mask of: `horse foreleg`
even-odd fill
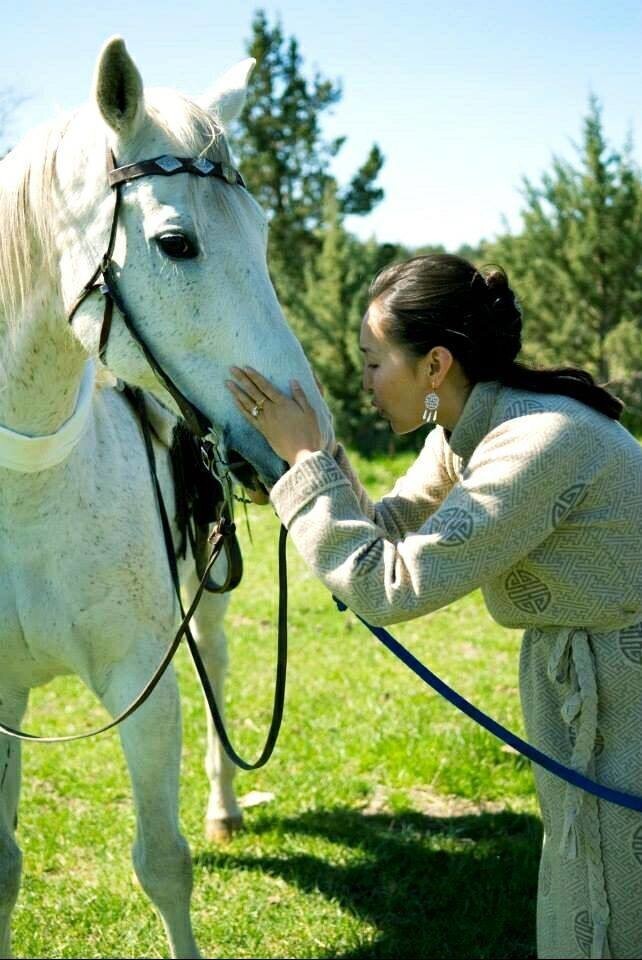
[[[210,790],[205,825],[207,839],[214,842],[227,841],[242,825],[242,813],[238,804],[234,788],[235,766],[227,756],[216,733],[209,710],[206,704],[207,724],[207,749],[205,767],[210,786]],[[192,621],[192,629],[208,674],[219,709],[223,716],[224,684],[228,660],[226,638],[223,625],[224,616],[229,600],[227,596],[205,593]]]
[[[22,867],[22,855],[15,838],[21,776],[21,742],[4,736],[0,736],[0,958],[11,957],[11,916],[19,893]],[[25,711],[27,699],[26,695],[17,702],[15,698],[11,698],[12,709],[9,708],[10,699],[2,695],[0,699],[0,715],[5,723],[12,726],[19,726]]]
[[[181,735],[180,705],[175,675],[170,667],[149,700],[120,726],[120,735],[132,782],[136,813],[136,835],[133,850],[133,863],[140,884],[159,911],[167,933],[172,957],[183,958],[201,957],[193,935],[190,914],[190,903],[192,887],[192,861],[188,844],[179,829],[178,812]],[[141,689],[153,671],[155,662],[123,662],[113,674],[108,689],[102,698],[110,713],[117,711]]]

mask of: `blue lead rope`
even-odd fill
[[[371,625],[357,614],[353,614],[374,634],[380,642],[423,681],[462,712],[498,738],[532,761],[566,782],[599,798],[626,808],[642,812],[642,798],[600,784],[548,756],[509,730],[468,701],[431,671],[414,656],[384,628]],[[338,609],[342,612],[349,608],[334,596]]]

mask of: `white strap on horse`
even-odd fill
[[[44,471],[61,463],[68,457],[83,435],[91,412],[96,373],[95,362],[90,359],[85,366],[74,411],[69,419],[54,433],[35,437],[25,435],[0,426],[0,467],[23,473],[34,473]]]

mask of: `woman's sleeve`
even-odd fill
[[[549,536],[575,498],[590,481],[589,474],[595,471],[596,458],[587,454],[581,433],[567,416],[559,413],[538,414],[508,421],[493,429],[476,448],[461,479],[420,529],[393,543],[362,510],[351,484],[329,453],[315,453],[286,473],[272,490],[271,500],[303,558],[332,592],[357,613],[374,624],[383,625],[417,617],[448,604],[509,569]]]
[[[401,540],[409,532],[419,529],[444,500],[456,481],[452,453],[449,457],[445,450],[445,438],[441,429],[435,429],[429,434],[419,455],[407,471],[395,484],[392,490],[378,502],[371,501],[361,483],[342,446],[338,445],[334,457],[342,472],[349,481],[363,515],[383,531],[386,537],[394,542]]]

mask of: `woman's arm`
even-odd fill
[[[341,444],[335,449],[334,458],[351,485],[363,514],[383,531],[386,537],[394,542],[401,540],[408,532],[417,531],[441,504],[457,481],[452,454],[447,446],[442,428],[438,428],[430,432],[419,455],[404,475],[397,480],[392,490],[377,502],[371,501]]]
[[[380,625],[402,621],[436,610],[462,596],[509,569],[549,536],[564,515],[571,489],[586,489],[599,467],[590,442],[566,415],[541,413],[500,424],[478,445],[462,478],[419,531],[393,543],[361,509],[352,486],[334,460],[325,452],[317,452],[294,467],[274,486],[270,498],[302,556],[331,591],[365,619]]]
[[[362,511],[387,537],[396,542],[408,532],[419,528],[441,503],[457,480],[453,455],[445,441],[443,430],[437,427],[429,436],[420,455],[404,476],[396,483],[391,493],[375,505],[369,499],[342,447],[333,443],[335,459],[355,493]],[[231,371],[239,382],[226,381],[235,398],[238,409],[252,425],[262,433],[275,452],[295,468],[314,451],[321,452],[323,444],[315,412],[298,384],[293,381],[291,398],[284,394],[253,368],[240,369],[232,366]],[[264,502],[253,496],[256,502]]]

